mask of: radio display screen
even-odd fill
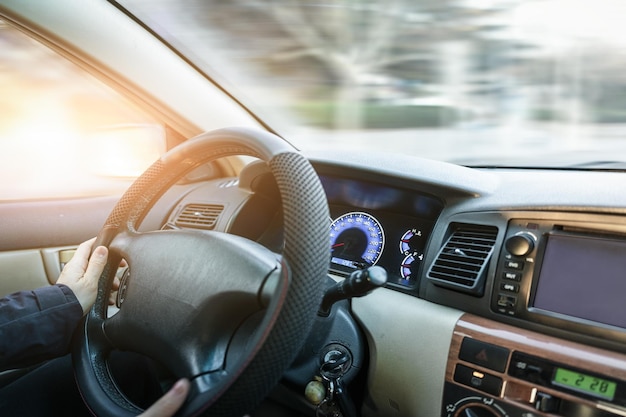
[[[617,383],[611,381],[559,367],[555,369],[555,373],[552,382],[555,385],[564,387],[593,396],[611,401],[614,398],[617,387]]]
[[[626,292],[626,240],[621,240],[592,235],[578,235],[563,233],[548,233],[545,249],[531,307],[558,314],[626,329],[626,304],[623,299]]]

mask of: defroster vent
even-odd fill
[[[483,294],[487,266],[495,245],[498,230],[496,227],[464,224],[452,224],[452,233],[438,254],[436,259],[428,272],[427,276],[434,284],[479,296]]]
[[[209,229],[213,229],[224,207],[223,205],[209,204],[187,204],[176,218],[175,222],[176,226],[184,228]]]

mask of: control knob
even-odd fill
[[[484,407],[480,405],[474,405],[461,409],[454,417],[499,417],[499,415],[494,413],[491,409]]]
[[[448,404],[446,407],[446,417],[510,417],[508,413],[492,398],[471,396],[470,397],[464,398],[454,403]]]
[[[524,256],[529,254],[534,249],[535,241],[534,236],[528,233],[522,233],[509,237],[505,242],[505,247],[507,251],[511,254],[515,256]]]

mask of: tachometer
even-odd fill
[[[384,245],[384,232],[379,222],[372,215],[362,212],[351,212],[338,217],[331,225],[330,235],[331,253],[331,261],[332,263],[355,269],[370,266],[375,264],[381,256]]]

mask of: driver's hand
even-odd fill
[[[67,286],[73,291],[81,306],[84,314],[89,310],[94,303],[97,295],[98,281],[106,264],[108,255],[108,250],[105,246],[100,246],[95,249],[91,257],[89,256],[95,239],[95,237],[80,244],[71,260],[66,264],[57,281],[58,284],[63,284]]]
[[[139,417],[172,417],[184,402],[188,394],[189,388],[189,381],[185,379],[181,379],[176,382],[172,388],[150,407],[143,412]]]
[[[85,314],[95,302],[99,279],[106,264],[108,256],[108,249],[103,246],[97,247],[89,258],[95,237],[80,244],[71,260],[67,263],[56,283],[66,285],[73,291]],[[184,402],[188,394],[189,388],[189,381],[184,378],[175,383],[171,389],[149,408],[142,413],[140,417],[172,417]],[[117,289],[120,282],[116,280],[113,284],[113,290]]]

